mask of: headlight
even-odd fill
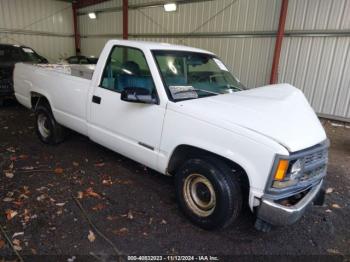
[[[293,163],[290,170],[290,179],[295,179],[299,176],[302,169],[302,164],[300,159],[299,159]]]
[[[298,179],[301,173],[302,169],[302,163],[300,159],[291,162],[287,161],[289,160],[281,159],[278,163],[274,176],[274,181],[272,186],[275,188],[283,188],[294,185],[298,183]]]

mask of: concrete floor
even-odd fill
[[[34,132],[34,118],[31,112],[15,103],[9,103],[0,109],[0,166],[2,170],[0,178],[0,223],[11,238],[16,232],[24,232],[14,238],[21,255],[50,255],[54,262],[56,256],[62,256],[85,255],[83,261],[95,261],[101,258],[110,261],[115,252],[108,243],[97,234],[92,242],[88,238],[90,226],[71,196],[80,196],[80,201],[95,224],[113,243],[117,249],[125,254],[149,255],[154,254],[169,255],[219,255],[222,259],[231,260],[233,255],[320,255],[324,258],[336,260],[350,255],[350,130],[344,126],[334,127],[327,121],[323,121],[331,141],[329,171],[326,183],[329,192],[324,207],[314,207],[296,224],[288,227],[278,228],[267,234],[258,232],[253,228],[254,218],[249,211],[245,211],[238,222],[231,227],[222,231],[210,232],[199,229],[187,221],[178,209],[176,204],[172,179],[160,175],[124,157],[102,147],[77,134],[73,134],[63,143],[58,146],[47,146],[39,142]],[[1,234],[0,239],[0,257],[14,255]],[[5,214],[9,209],[18,213],[11,219],[7,219]],[[8,211],[7,216],[16,214]]]

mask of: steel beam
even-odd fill
[[[278,70],[279,64],[282,45],[283,39],[285,32],[285,24],[287,15],[288,5],[288,0],[282,0],[279,22],[278,30],[276,38],[274,53],[273,61],[272,66],[270,80],[270,84],[274,84],[277,83],[278,79]]]
[[[123,12],[123,39],[128,39],[128,0],[123,0],[123,8],[122,6],[123,10],[122,10]]]
[[[132,38],[249,38],[276,37],[277,33],[276,31],[246,31],[242,32],[209,32],[185,33],[129,33],[128,36]],[[304,31],[294,30],[292,31],[285,31],[284,37],[350,37],[350,30],[308,30]],[[100,37],[110,38],[115,37],[122,37],[122,34],[115,34],[94,34],[82,35],[80,36],[86,38],[93,37],[97,38]]]
[[[285,31],[285,37],[349,37],[350,35],[350,30],[294,30],[290,31]]]
[[[70,33],[57,33],[42,31],[38,31],[22,29],[8,29],[0,28],[0,34],[11,34],[30,35],[44,36],[59,37],[73,37],[75,36]]]
[[[80,54],[80,38],[78,30],[78,25],[77,10],[78,8],[76,3],[72,3],[73,19],[74,34],[75,50],[76,55]]]

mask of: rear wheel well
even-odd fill
[[[48,109],[51,109],[50,104],[47,98],[41,94],[34,92],[32,92],[31,95],[31,106],[34,112],[39,104],[43,105],[48,106]]]
[[[167,170],[168,174],[174,175],[180,167],[184,162],[192,157],[209,156],[213,157],[222,161],[231,169],[233,174],[239,174],[239,180],[242,190],[244,203],[248,203],[250,185],[248,176],[245,170],[238,164],[231,160],[216,154],[209,151],[205,150],[195,147],[187,145],[181,145],[176,148],[173,153],[170,159]]]

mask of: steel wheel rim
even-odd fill
[[[43,114],[40,114],[38,117],[37,121],[38,127],[39,132],[42,137],[47,138],[49,137],[51,132],[50,131],[48,127],[48,122],[49,120],[47,116]]]
[[[183,189],[184,198],[188,207],[197,215],[202,217],[206,217],[212,214],[216,206],[216,196],[214,188],[211,182],[204,176],[200,174],[192,174],[185,178]]]

